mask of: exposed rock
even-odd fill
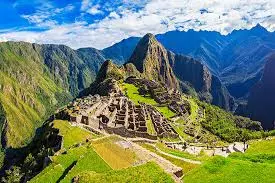
[[[139,72],[146,78],[150,80],[154,80],[164,84],[171,88],[178,88],[181,86],[185,92],[184,83],[188,83],[187,85],[194,89],[199,95],[200,99],[221,107],[227,110],[232,110],[234,106],[234,101],[228,92],[226,88],[222,85],[220,81],[216,76],[212,75],[207,67],[198,61],[186,56],[181,55],[177,55],[171,52],[166,50],[155,38],[152,34],[147,34],[141,39],[129,60],[128,63],[133,63]]]
[[[133,63],[136,67],[138,71],[145,75],[147,79],[158,81],[165,84],[169,87],[173,88],[177,88],[178,86],[178,82],[175,76],[169,63],[169,55],[170,53],[158,42],[152,34],[146,34],[139,42],[137,46],[129,60],[128,63]]]
[[[268,61],[265,67],[263,76],[260,82],[257,83],[252,90],[248,100],[247,113],[252,119],[256,120],[261,121],[262,125],[265,129],[270,129],[274,128],[275,114],[275,78],[275,54],[271,56],[270,56]]]

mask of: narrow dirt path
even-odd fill
[[[167,156],[177,159],[190,163],[195,164],[200,164],[203,162],[199,161],[186,158],[179,157],[174,155],[172,155],[168,153],[164,152],[158,148],[156,147],[154,148],[160,153]]]
[[[177,166],[173,164],[169,161],[153,152],[152,152],[137,144],[133,142],[129,141],[127,141],[131,143],[132,147],[138,156],[142,159],[147,162],[149,161],[153,161],[157,163],[166,173],[170,174],[175,181],[175,182],[180,183],[183,181],[173,173],[176,173],[174,172],[182,171],[182,168]]]

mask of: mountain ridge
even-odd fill
[[[94,67],[91,67],[91,60],[82,60],[76,51],[64,45],[41,45],[33,43],[19,42],[5,42],[0,44],[0,74],[1,78],[0,85],[0,99],[4,112],[0,117],[4,117],[6,122],[1,134],[2,143],[3,147],[19,147],[24,145],[34,134],[35,129],[58,107],[73,99],[81,90],[89,86],[93,82],[96,71]],[[103,62],[103,59],[97,62]],[[96,59],[101,59],[100,56]]]
[[[275,33],[267,31],[266,29],[259,24],[258,24],[250,29],[236,30],[227,35],[222,35],[218,32],[212,31],[196,31],[192,30],[184,31],[172,31],[162,34],[156,35],[157,40],[167,49],[173,51],[174,53],[188,55],[198,60],[207,65],[211,72],[213,74],[219,77],[223,84],[225,84],[231,95],[238,99],[238,98],[246,100],[250,89],[260,79],[263,72],[263,68],[266,61],[265,59],[258,59],[255,55],[262,57],[267,57],[271,52],[275,51],[275,45],[273,40],[275,40]],[[128,55],[132,52],[138,41],[138,38],[134,37],[135,41],[131,41],[132,38],[126,39],[122,42],[116,43],[116,47],[124,47],[123,43],[127,40],[127,44],[129,48]],[[129,58],[123,57],[125,59],[120,62],[127,62]],[[251,52],[241,51],[239,50],[251,50],[249,49],[255,50]],[[241,71],[239,74],[235,75],[235,70]],[[253,67],[247,69],[247,64],[248,63]],[[122,58],[119,56],[115,56],[116,60]],[[262,47],[258,47],[259,42],[261,43]],[[113,48],[112,47],[104,48],[107,50]],[[241,87],[242,83],[246,86],[243,88]],[[243,70],[244,66],[247,70]]]

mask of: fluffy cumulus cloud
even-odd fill
[[[223,34],[227,34],[236,29],[248,29],[259,23],[270,31],[275,31],[275,0],[193,0],[151,0],[147,1],[143,0],[115,0],[111,3],[98,1],[84,0],[79,4],[79,15],[76,15],[74,21],[69,23],[59,22],[54,19],[54,15],[59,15],[63,12],[70,11],[75,7],[72,5],[68,5],[62,8],[54,9],[44,14],[42,10],[38,10],[34,13],[30,15],[21,15],[31,23],[41,27],[49,27],[45,30],[41,31],[10,31],[0,33],[0,40],[20,40],[41,43],[52,43],[65,44],[74,48],[85,47],[90,47],[103,48],[111,45],[125,38],[132,36],[142,36],[149,32],[156,34],[174,30],[190,30],[188,29],[201,30],[218,31]],[[90,17],[94,21],[88,21]]]

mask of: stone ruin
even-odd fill
[[[129,137],[140,137],[155,140],[157,140],[157,137],[178,137],[178,135],[174,129],[170,125],[168,120],[163,117],[155,108],[149,105],[141,104],[136,105],[126,97],[119,93],[113,92],[108,96],[90,95],[86,97],[77,99],[70,103],[67,107],[60,111],[56,116],[57,117],[68,120],[72,123],[76,125],[81,125],[89,129],[95,129],[104,130],[109,133],[114,133],[122,136]],[[148,134],[147,123],[148,119],[152,121],[156,134]]]
[[[191,111],[190,113],[191,108],[189,102],[183,100],[181,94],[178,90],[174,89],[169,89],[156,82],[145,79],[143,79],[132,77],[128,77],[125,82],[128,83],[133,84],[138,87],[145,86],[148,90],[147,92],[153,97],[155,101],[156,101],[160,104],[168,104],[169,109],[179,115],[190,115]]]
[[[163,137],[170,137],[177,138],[178,136],[177,132],[175,131],[169,123],[167,119],[165,119],[163,115],[160,113],[153,107],[149,105],[147,105],[147,110],[148,110],[151,117],[152,122],[156,131],[158,135],[158,136]]]

